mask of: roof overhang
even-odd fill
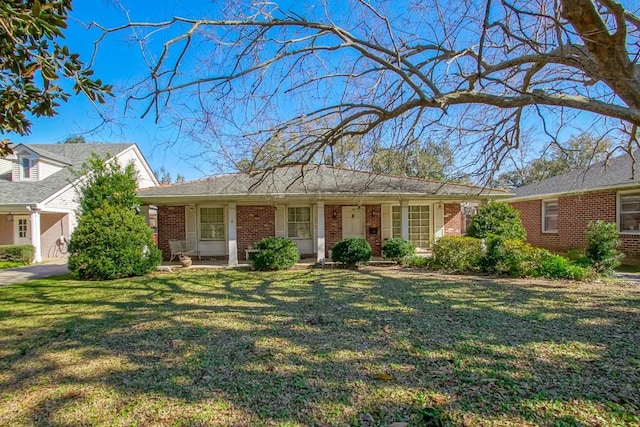
[[[625,190],[636,188],[640,188],[640,182],[633,182],[635,183],[624,184],[620,184],[584,189],[562,192],[546,193],[524,196],[507,198],[505,201],[510,202],[515,202],[546,199],[551,199],[563,196],[569,196],[588,193],[596,192]]]

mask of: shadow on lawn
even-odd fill
[[[395,421],[410,421],[415,424],[435,425],[437,416],[454,425],[468,425],[467,415],[475,420],[489,418],[549,425],[581,425],[581,421],[561,408],[582,400],[602,405],[604,415],[623,424],[639,414],[640,362],[638,310],[640,299],[608,297],[605,290],[585,294],[578,289],[541,283],[534,286],[516,286],[495,279],[455,277],[445,279],[413,274],[401,279],[382,269],[299,271],[282,274],[223,272],[159,276],[153,278],[107,282],[35,282],[1,294],[0,327],[3,334],[0,366],[7,374],[0,382],[1,393],[19,395],[44,383],[83,390],[83,386],[102,385],[114,389],[120,403],[104,416],[123,417],[122,408],[149,394],[178,400],[188,405],[214,401],[228,402],[241,410],[241,423],[275,423],[387,425]],[[25,423],[56,424],[56,417],[72,400],[54,393],[46,395],[21,418]],[[63,355],[80,351],[82,362],[110,358],[118,362],[93,376],[67,366]],[[198,424],[186,411],[170,422]],[[26,331],[20,322],[33,322],[37,329]],[[153,414],[142,414],[147,417],[146,422],[158,423]]]

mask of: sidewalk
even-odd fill
[[[0,270],[0,286],[21,283],[31,280],[68,273],[66,258],[56,258],[40,263],[27,266]]]

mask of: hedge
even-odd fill
[[[30,245],[0,245],[0,260],[4,260],[18,262],[22,262],[31,263],[33,260],[35,252],[35,248]]]

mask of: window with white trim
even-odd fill
[[[408,220],[409,240],[418,248],[429,248],[431,239],[430,214],[430,210],[428,205],[422,205],[418,206],[408,206]],[[401,206],[392,206],[392,237],[402,237],[401,210]]]
[[[200,207],[200,238],[203,240],[225,240],[224,209],[220,207]]]
[[[401,206],[392,206],[392,237],[397,238],[402,238],[401,219]]]
[[[311,207],[290,207],[288,210],[288,238],[311,238]]]
[[[27,219],[18,219],[17,229],[18,231],[18,237],[21,238],[27,238],[28,236],[28,224]]]
[[[543,224],[542,231],[552,233],[558,231],[558,213],[559,209],[557,200],[551,200],[547,201],[543,201],[542,206]]]
[[[627,194],[621,194],[620,197],[619,222],[619,227],[621,232],[634,232],[638,233],[640,229],[640,193],[631,193]]]
[[[30,158],[21,156],[20,159],[21,179],[31,179],[32,177],[33,160]]]

